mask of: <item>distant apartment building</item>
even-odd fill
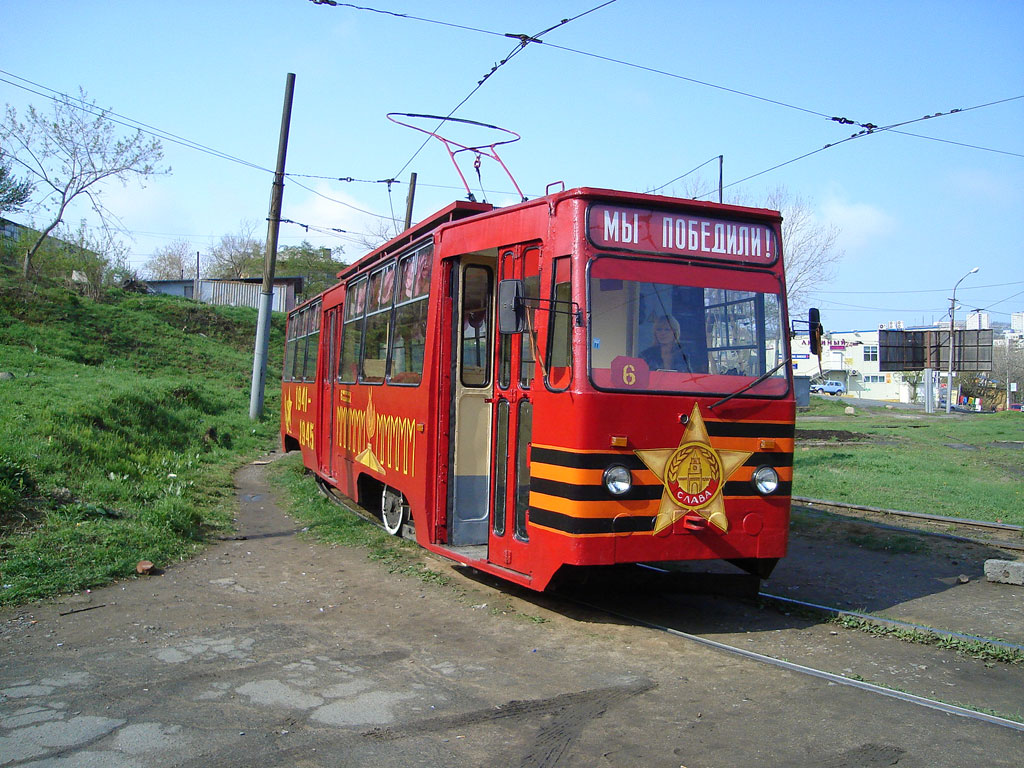
[[[968,330],[986,330],[991,328],[989,313],[980,311],[969,312],[966,318],[965,328]]]
[[[1015,312],[1011,314],[1011,330],[1016,333],[1024,333],[1024,312]]]

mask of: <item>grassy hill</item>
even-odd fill
[[[0,604],[11,604],[99,584],[134,572],[137,561],[148,560],[159,566],[190,556],[210,531],[230,526],[231,471],[247,457],[276,444],[283,318],[274,318],[264,422],[254,423],[247,418],[257,311],[241,308],[212,307],[177,298],[109,292],[96,302],[68,291],[0,281],[0,372],[13,375],[0,380]]]

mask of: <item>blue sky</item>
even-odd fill
[[[972,2],[688,2],[619,0],[547,33],[496,70],[454,116],[509,128],[523,136],[501,154],[527,196],[540,196],[551,182],[647,191],[723,154],[726,192],[754,204],[779,185],[812,204],[817,222],[840,226],[843,257],[835,278],[814,297],[831,330],[866,329],[894,319],[913,324],[947,318],[951,287],[969,268],[981,267],[958,288],[959,312],[982,307],[998,322],[1024,307],[1024,98],[1024,60],[1024,4],[1017,0]],[[348,260],[362,254],[351,234],[378,230],[375,214],[403,216],[409,172],[418,174],[415,219],[466,195],[442,145],[433,141],[417,153],[425,136],[387,121],[386,112],[449,114],[517,44],[503,33],[531,35],[600,5],[600,0],[502,2],[379,0],[372,8],[444,22],[440,24],[303,0],[267,0],[152,3],[1,0],[0,102],[47,107],[46,89],[75,94],[80,86],[102,107],[268,170],[274,167],[286,72],[297,75],[287,172],[283,217],[314,228],[283,224],[281,242],[344,246]],[[165,141],[165,156],[174,173],[147,183],[107,189],[107,202],[132,233],[130,261],[140,267],[155,249],[181,238],[201,252],[247,223],[264,237],[272,173]],[[481,173],[490,203],[514,203],[513,188],[499,167],[485,160]],[[689,195],[717,184],[717,162],[663,191]],[[937,113],[941,116],[840,143],[860,129],[828,120],[832,115],[883,127]],[[471,145],[483,134],[455,126],[450,138]],[[336,181],[346,177],[371,181],[396,178],[391,184]],[[470,161],[462,169],[476,183]]]

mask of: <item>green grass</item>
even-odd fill
[[[876,622],[861,617],[844,615],[832,618],[830,622],[848,629],[852,629],[877,636],[891,637],[907,642],[951,650],[959,654],[984,661],[1015,665],[1024,665],[1024,651],[980,640],[950,636],[941,633],[910,627],[900,627]]]
[[[15,377],[0,381],[0,604],[14,604],[93,586],[133,574],[138,560],[150,560],[158,567],[193,555],[211,531],[230,527],[234,505],[231,472],[247,458],[276,444],[279,392],[269,387],[264,421],[249,422],[248,407],[256,310],[211,307],[172,297],[111,293],[96,302],[63,290],[0,280],[0,369]],[[280,376],[281,319],[273,332],[269,382]]]
[[[1024,451],[1017,442],[1024,440],[1024,418],[1019,412],[966,415],[925,414],[921,411],[892,411],[881,408],[863,409],[855,403],[856,414],[846,416],[842,411],[851,402],[833,403],[813,398],[811,411],[798,413],[797,429],[842,430],[870,436],[854,445],[838,441],[825,444],[802,445],[798,436],[794,462],[794,495],[887,508],[1024,525]]]
[[[286,493],[288,512],[304,523],[312,535],[326,543],[367,550],[369,558],[383,563],[389,572],[414,577],[426,583],[446,585],[452,583],[450,577],[430,567],[423,558],[423,550],[415,543],[389,535],[380,527],[367,521],[355,513],[325,498],[317,489],[312,477],[305,471],[300,454],[293,454],[270,465],[271,482]]]

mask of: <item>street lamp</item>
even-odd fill
[[[954,326],[955,304],[955,296],[956,290],[959,285],[966,277],[979,271],[979,267],[975,267],[958,280],[954,286],[953,293],[951,300],[950,321],[948,374],[947,379],[947,393],[946,412],[948,415],[951,411],[951,402],[953,393],[952,384],[953,361],[954,355]]]

